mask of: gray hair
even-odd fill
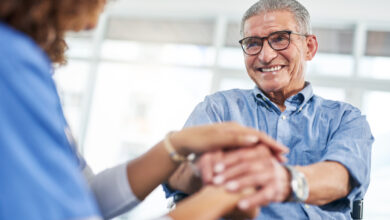
[[[246,11],[242,19],[241,24],[241,28],[240,32],[243,37],[244,25],[247,19],[253,16],[258,15],[264,12],[287,10],[293,14],[298,25],[299,31],[305,34],[311,34],[310,14],[307,10],[302,4],[295,0],[259,0]]]

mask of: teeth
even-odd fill
[[[274,66],[276,67],[266,68],[261,68],[261,71],[264,72],[271,72],[280,70],[282,67],[283,66]]]

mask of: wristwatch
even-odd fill
[[[286,200],[289,202],[302,202],[304,203],[307,199],[309,195],[309,187],[305,178],[304,174],[293,167],[286,164],[286,168],[290,174],[291,178],[290,185],[291,189],[291,193],[289,198]]]

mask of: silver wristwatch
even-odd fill
[[[304,174],[293,167],[288,165],[284,166],[286,167],[291,176],[291,180],[290,184],[291,190],[291,194],[288,200],[286,201],[293,202],[305,202],[307,199],[309,195],[309,187],[305,178]]]

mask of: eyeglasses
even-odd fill
[[[270,47],[276,51],[280,51],[285,49],[289,46],[290,42],[290,34],[294,34],[307,37],[306,36],[308,35],[293,32],[288,30],[283,30],[285,31],[279,31],[271,33],[266,37],[246,37],[239,41],[243,50],[245,54],[250,55],[256,55],[260,53],[263,47],[264,41],[267,40]]]

